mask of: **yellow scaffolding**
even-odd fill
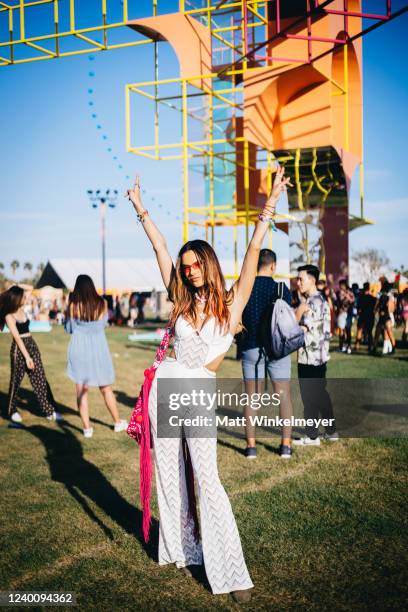
[[[235,260],[238,253],[238,226],[244,227],[245,243],[249,241],[249,229],[259,211],[250,200],[250,173],[260,168],[266,169],[267,186],[271,187],[275,161],[285,164],[288,158],[284,156],[275,158],[271,151],[256,147],[255,162],[251,159],[250,148],[254,146],[234,129],[236,119],[243,116],[243,76],[260,66],[260,62],[248,59],[248,55],[259,43],[268,39],[268,2],[256,0],[181,0],[179,6],[181,12],[198,20],[210,30],[213,64],[218,67],[218,71],[185,78],[163,79],[126,85],[126,139],[128,151],[153,160],[182,160],[183,176],[183,241],[188,240],[190,226],[204,227],[206,238],[214,245],[216,228],[229,227],[233,229],[232,243]],[[155,143],[133,142],[138,130],[135,120],[130,121],[131,97],[138,97],[136,116],[145,117],[140,107],[140,100],[150,101],[157,106],[163,105],[181,114],[181,130],[179,138],[169,142],[161,141],[159,126],[155,123]],[[326,175],[316,168],[316,158],[312,166],[312,177],[308,184],[302,186],[299,173],[300,149],[296,154],[294,168],[299,211],[305,210],[304,223],[314,224],[312,216],[307,213],[308,197],[314,187],[321,192],[323,209],[332,188],[325,186]],[[342,84],[325,74],[326,79],[332,84],[332,96],[339,95],[344,98],[344,135],[345,149],[349,149],[349,96],[348,51],[344,44],[343,75]],[[236,180],[238,170],[242,177],[242,201],[227,196],[222,202],[216,197],[217,185],[216,165],[221,162],[231,170],[223,176],[224,180]],[[190,194],[190,164],[201,162],[208,184],[205,203],[192,205]],[[368,221],[363,219],[363,169],[361,164],[360,173],[361,218],[359,222],[353,217],[350,229]],[[198,131],[191,126],[201,121],[206,125],[200,138],[195,137]],[[298,220],[292,215],[281,215],[277,222],[285,223]],[[273,59],[273,65],[278,69],[287,66],[288,61]],[[204,81],[212,83],[208,91],[199,87]],[[166,94],[166,86],[177,88],[176,93]],[[269,232],[268,243],[272,247],[272,232]],[[237,146],[242,152],[238,160]],[[324,268],[324,252],[320,260]],[[220,115],[225,118],[222,126]],[[270,65],[266,59],[263,65]]]
[[[4,40],[0,38],[0,66],[30,62],[154,43],[154,80],[129,84],[125,88],[126,150],[151,160],[181,160],[183,172],[183,241],[188,239],[190,226],[201,226],[214,246],[216,227],[232,228],[232,243],[237,273],[238,227],[243,227],[247,244],[250,224],[255,221],[258,209],[250,200],[251,173],[263,169],[267,187],[271,187],[275,161],[285,164],[288,159],[285,155],[275,158],[271,151],[256,147],[237,132],[237,123],[243,116],[243,76],[260,66],[271,66],[271,62],[250,54],[258,45],[268,40],[271,3],[266,0],[179,0],[179,12],[196,19],[209,29],[213,64],[218,70],[187,78],[159,79],[158,42],[132,32],[133,40],[129,40],[128,21],[139,17],[140,5],[138,0],[123,0],[120,14],[112,13],[111,4],[106,0],[100,0],[100,11],[92,11],[92,25],[83,28],[84,3],[79,0],[68,0],[68,10],[62,11],[62,0],[0,0],[0,24],[5,19],[8,35]],[[311,181],[303,185],[300,176],[300,149],[294,157],[294,177],[297,195],[298,209],[307,215],[309,195],[314,186],[321,192],[324,204],[331,190],[323,185],[326,175],[319,175],[314,161]],[[325,75],[332,85],[332,96],[341,95],[344,100],[344,148],[349,149],[349,68],[348,47],[346,43],[343,47],[343,83]],[[152,105],[154,135],[151,143],[134,142],[139,126],[137,118],[143,116],[139,109],[142,100]],[[160,106],[181,116],[179,136],[170,142],[161,142]],[[201,205],[191,203],[190,191],[191,165],[198,162],[207,180],[207,193]],[[49,32],[33,35],[30,31],[30,14],[41,9],[50,11],[52,25]],[[363,219],[363,168],[360,164],[360,218],[353,217],[350,229],[368,221]],[[220,197],[220,185],[237,183],[238,173],[242,181],[241,202],[233,189]],[[165,0],[151,0],[151,17],[157,16],[160,3],[166,11]],[[273,59],[273,68],[287,69],[288,60]],[[286,223],[297,219],[292,215],[281,215],[277,222]],[[205,90],[199,85],[210,81],[212,86]],[[272,233],[269,232],[268,244],[272,247]],[[111,40],[115,31],[119,40]],[[139,111],[132,112],[136,102]]]
[[[235,260],[238,253],[238,242],[237,228],[243,225],[245,229],[245,243],[249,241],[249,226],[255,222],[259,209],[250,203],[250,171],[256,170],[249,158],[249,143],[244,137],[225,133],[223,138],[215,137],[214,128],[217,124],[214,112],[223,108],[230,112],[228,119],[232,120],[233,112],[243,112],[242,104],[237,99],[237,94],[242,94],[242,86],[234,85],[234,77],[244,73],[243,69],[226,72],[225,77],[231,77],[231,81],[223,81],[222,88],[216,89],[215,85],[219,81],[217,72],[186,78],[180,77],[176,78],[141,82],[126,85],[126,142],[128,151],[153,160],[182,160],[183,172],[183,241],[189,240],[189,226],[202,226],[205,230],[206,239],[215,244],[215,227],[233,227],[232,246]],[[161,142],[160,131],[155,129],[155,139],[153,144],[143,144],[134,142],[133,137],[138,131],[136,124],[130,120],[131,96],[136,96],[137,104],[144,100],[156,105],[163,105],[175,112],[182,114],[180,139],[172,142]],[[235,168],[230,174],[235,180],[237,168],[241,167],[243,172],[243,201],[226,201],[215,203],[215,182],[214,163],[216,159],[226,161]],[[204,205],[191,204],[189,192],[190,173],[189,160],[201,160],[202,166],[208,165],[208,200]],[[316,165],[316,151],[312,168],[312,179],[303,194],[299,172],[300,162],[300,151],[298,148],[295,158],[295,183],[298,195],[299,210],[304,210],[303,196],[309,194],[314,185],[321,192],[324,203],[330,192],[322,185],[325,175],[318,176]],[[198,98],[206,112],[204,124],[208,127],[202,139],[194,139],[190,138],[189,123],[202,121],[197,108],[191,109],[191,100],[196,103]],[[274,157],[273,152],[258,148],[257,153],[266,163],[268,188],[272,187],[273,161],[284,163],[290,159],[286,156]],[[279,215],[277,222],[298,221],[294,215]],[[213,86],[204,91],[197,85],[205,79],[213,81]],[[218,151],[214,148],[218,145],[233,145],[234,151]],[[139,106],[134,115],[145,120],[146,112]],[[243,159],[238,161],[236,150],[238,143],[243,147]],[[177,92],[171,91],[171,95],[166,95],[166,87],[177,86]],[[272,232],[269,232],[268,244],[272,248]],[[306,223],[311,223],[310,216],[306,216]]]
[[[92,11],[92,21],[96,24],[88,27],[79,27],[78,23],[82,21],[87,9],[82,1],[81,5],[78,0],[69,0],[68,13],[60,7],[61,0],[9,0],[0,2],[0,25],[4,25],[3,30],[8,32],[8,36],[0,40],[0,66],[4,66],[45,60],[78,55],[89,53],[149,44],[154,41],[145,38],[129,41],[127,24],[129,20],[129,14],[133,11],[137,17],[138,0],[123,0],[120,17],[110,21],[107,0],[100,0],[100,12]],[[43,12],[43,20],[52,23],[51,31],[43,34],[29,35],[28,31],[33,25],[34,10],[38,14],[41,9],[46,11],[46,16]],[[109,41],[110,34],[117,30],[120,36],[121,28],[123,32],[123,40],[115,43]],[[157,15],[157,0],[151,0],[152,16]],[[101,40],[96,39],[101,36]]]

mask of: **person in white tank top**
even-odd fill
[[[157,380],[162,378],[179,380],[181,385],[190,378],[214,378],[240,324],[242,313],[250,296],[257,272],[258,257],[269,223],[273,221],[279,196],[291,184],[289,179],[284,177],[284,168],[277,168],[271,193],[258,219],[244,259],[239,277],[228,292],[218,259],[211,245],[202,240],[192,240],[183,245],[174,264],[168,251],[165,239],[144,207],[140,195],[140,178],[136,177],[135,186],[126,192],[154,249],[163,280],[173,305],[170,322],[174,329],[174,345],[172,354],[161,362],[156,371],[149,397],[149,411],[155,459],[156,481],[160,518],[159,541],[159,565],[175,563],[178,568],[191,575],[186,566],[204,564],[207,577],[214,594],[230,593],[235,601],[242,603],[250,600],[253,585],[245,563],[238,531],[229,500],[218,476],[216,438],[187,437],[187,443],[198,488],[201,542],[195,538],[194,523],[189,507],[189,499],[183,460],[181,438],[165,438],[157,435]]]

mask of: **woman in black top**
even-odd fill
[[[390,353],[394,353],[396,344],[392,328],[393,326],[393,314],[395,306],[395,303],[393,295],[391,291],[391,284],[385,281],[382,287],[382,291],[379,297],[376,307],[376,311],[378,314],[378,320],[375,332],[373,350],[373,354],[376,354],[378,342],[382,334],[384,339],[383,351],[383,355]]]
[[[23,288],[17,286],[13,286],[0,295],[0,331],[6,324],[13,337],[10,353],[11,373],[9,391],[8,415],[11,420],[18,423],[23,420],[17,409],[17,402],[18,392],[25,373],[27,372],[36,397],[45,416],[50,420],[61,420],[61,415],[55,411],[55,403],[51,389],[46,378],[39,349],[31,335],[29,329],[30,322],[24,313],[25,295]]]

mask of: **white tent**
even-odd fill
[[[149,292],[153,290],[164,291],[164,287],[158,267],[155,259],[106,259],[106,282],[107,290],[122,292],[130,291]],[[97,289],[102,290],[102,263],[100,259],[56,259],[49,260],[37,284],[37,288],[49,285],[55,287],[65,288],[69,290],[73,289],[77,276],[81,274],[88,274],[92,279]]]
[[[158,267],[156,259],[106,259],[106,284],[108,292],[115,291],[120,293],[132,291],[145,292],[155,291],[160,292],[165,290]],[[56,259],[49,260],[35,288],[47,286],[72,290],[75,284],[76,279],[79,274],[87,274],[92,278],[97,289],[102,290],[102,264],[100,259]],[[220,262],[224,275],[235,275],[234,260],[222,260]],[[289,264],[287,259],[278,259],[277,274],[288,275]],[[233,280],[227,280],[227,287],[231,284]]]

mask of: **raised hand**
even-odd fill
[[[125,197],[128,197],[131,202],[132,202],[135,208],[138,212],[143,207],[140,194],[140,179],[139,175],[136,175],[135,181],[133,189],[128,189],[125,194]]]
[[[277,170],[274,178],[272,187],[271,192],[265,205],[264,210],[273,213],[275,212],[276,204],[282,192],[287,191],[287,186],[293,187],[289,177],[284,177],[285,170],[284,166],[280,166]]]

